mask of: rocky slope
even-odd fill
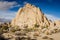
[[[21,26],[19,27],[24,28],[25,25],[28,25],[28,28],[30,28],[34,27],[35,24],[39,25],[39,27],[46,26],[46,25],[49,26],[50,24],[50,22],[48,20],[39,8],[34,6],[35,5],[28,4],[27,3],[24,7],[20,8],[16,16],[12,21],[12,25],[15,26]]]

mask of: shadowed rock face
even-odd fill
[[[34,6],[35,5],[32,5],[28,3],[26,5],[18,10],[16,17],[12,20],[11,25],[13,26],[17,25],[15,26],[21,26],[19,27],[24,28],[25,25],[28,25],[28,28],[30,28],[34,27],[35,24],[38,24],[40,26],[45,26],[45,25],[49,26],[50,25],[48,20],[39,8]]]

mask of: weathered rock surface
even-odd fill
[[[25,5],[25,6],[19,9],[17,14],[15,18],[13,19],[11,25],[14,26],[20,26],[20,28],[24,28],[26,24],[27,26],[28,24],[28,28],[33,28],[35,24],[38,24],[40,27],[43,26],[47,25],[48,27],[50,25],[48,20],[39,8],[34,6],[35,5],[32,5],[28,3]]]

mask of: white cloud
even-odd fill
[[[20,3],[19,5],[18,3],[14,1],[12,2],[4,1],[0,1],[0,18],[11,19],[13,19],[15,17],[16,13],[15,11],[11,11],[8,9],[16,7],[20,7]]]
[[[17,2],[13,1],[13,2],[4,1],[0,1],[0,10],[6,10],[11,8],[20,6]]]
[[[53,21],[58,20],[60,20],[60,18],[57,17],[53,15],[49,14],[45,14],[48,19]]]
[[[0,11],[0,18],[9,19],[13,19],[15,16],[17,12],[9,11]]]

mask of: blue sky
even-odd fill
[[[14,18],[19,8],[22,7],[27,3],[29,3],[36,6],[37,7],[39,7],[42,11],[49,19],[54,19],[52,20],[56,19],[60,19],[60,0],[0,0],[0,18],[3,18],[10,19]]]

